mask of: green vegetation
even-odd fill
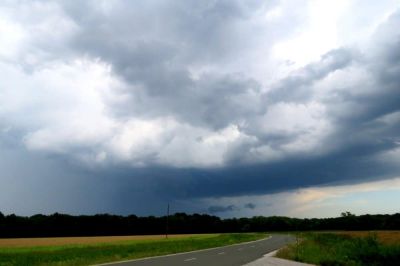
[[[336,218],[304,219],[275,216],[270,217],[256,216],[249,218],[233,218],[223,219],[205,214],[196,214],[176,213],[169,216],[169,233],[174,234],[235,233],[248,232],[291,231],[348,230],[400,230],[400,213],[380,215],[363,215],[357,216],[349,212],[343,212],[341,216]],[[85,215],[76,216],[65,214],[56,213],[49,215],[43,215],[39,214],[28,217],[18,216],[13,214],[3,215],[0,211],[0,238],[13,238],[85,236],[113,236],[136,235],[159,235],[165,233],[166,216],[156,217],[152,216],[140,217],[134,215],[124,216],[107,214]]]
[[[300,241],[293,244],[279,251],[277,256],[282,258],[320,265],[326,266],[341,265],[345,266],[372,265],[376,266],[381,265],[399,265],[400,259],[400,242],[391,245],[385,244],[379,241],[376,234],[372,233],[364,237],[356,237],[348,235],[344,235],[331,233],[307,233],[299,235]]]
[[[60,265],[84,265],[139,258],[169,254],[221,246],[260,239],[266,237],[266,234],[258,233],[246,233],[244,234],[222,234],[193,236],[185,238],[154,240],[140,240],[128,241],[110,244],[79,245],[56,246],[21,248],[0,248],[0,265]]]

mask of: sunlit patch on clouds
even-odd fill
[[[298,189],[291,191],[261,196],[225,197],[216,199],[212,198],[204,199],[200,205],[212,206],[207,211],[226,217],[236,216],[243,213],[247,216],[253,216],[262,213],[267,213],[271,215],[301,217],[334,217],[339,216],[342,211],[350,211],[358,215],[363,214],[371,213],[370,207],[376,208],[389,199],[396,201],[400,200],[400,177],[389,180],[367,182],[362,184],[344,185],[337,185],[322,187],[314,187]],[[382,210],[375,210],[371,212],[375,213],[380,211],[392,213],[399,210],[393,205],[389,204],[386,206],[382,206]],[[254,208],[245,207],[250,205]]]
[[[295,67],[303,66],[306,64],[316,60],[323,54],[335,48],[339,45],[338,36],[338,23],[344,10],[349,3],[350,2],[345,0],[343,1],[328,2],[320,1],[310,1],[306,4],[308,13],[307,20],[304,30],[298,33],[290,39],[277,43],[274,47],[274,55],[284,60],[289,60],[295,63]]]
[[[235,200],[235,197],[266,197],[278,202],[280,193],[288,193],[289,203],[282,205],[282,214],[301,215],[293,206],[300,202],[307,209],[308,201],[301,198],[319,201],[335,200],[337,193],[319,186],[340,182],[345,184],[339,188],[347,192],[345,183],[361,183],[375,179],[389,179],[398,176],[399,109],[400,95],[398,74],[400,70],[398,26],[400,22],[399,4],[395,1],[365,2],[353,1],[309,1],[291,1],[253,2],[229,1],[128,3],[119,1],[88,1],[79,5],[71,1],[0,3],[0,143],[15,153],[65,162],[70,173],[83,172],[100,180],[113,176],[116,188],[122,195],[160,202],[166,199],[196,201],[213,197]],[[225,206],[237,206],[228,209],[240,215],[276,213],[271,208],[261,209],[262,204],[244,206],[252,201],[231,204],[227,201]],[[123,206],[115,212],[145,211],[139,205],[131,208]],[[127,193],[124,189],[146,186],[141,193]],[[171,190],[163,194],[157,190],[165,181]],[[8,176],[21,176],[17,168],[9,168]],[[14,202],[10,193],[7,202]],[[36,176],[33,163],[31,172]],[[158,212],[154,208],[146,213]]]

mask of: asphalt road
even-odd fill
[[[273,235],[269,238],[247,243],[239,244],[223,247],[197,251],[186,253],[149,258],[129,261],[116,263],[111,263],[106,265],[127,266],[193,266],[197,265],[216,266],[229,266],[242,265],[253,261],[274,250],[278,249],[295,240],[294,237],[286,235]]]

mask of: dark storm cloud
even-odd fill
[[[325,54],[318,60],[293,71],[267,88],[248,71],[244,58],[262,44],[266,50],[273,45],[256,36],[277,37],[291,31],[287,18],[283,24],[289,26],[279,31],[277,26],[266,25],[263,29],[252,20],[254,15],[272,9],[278,2],[265,5],[260,1],[176,1],[169,3],[155,1],[135,2],[59,1],[56,10],[66,16],[73,29],[66,39],[49,39],[35,28],[36,37],[30,43],[33,47],[20,58],[31,58],[33,53],[44,62],[33,63],[15,58],[9,61],[19,65],[28,64],[33,74],[49,62],[59,57],[68,62],[78,56],[108,64],[112,73],[123,84],[115,94],[124,98],[116,103],[105,99],[104,108],[116,124],[122,124],[131,118],[152,119],[171,117],[182,125],[213,133],[234,124],[241,138],[223,152],[221,165],[209,167],[194,163],[176,167],[172,164],[158,162],[159,151],[179,137],[179,128],[166,137],[150,139],[151,144],[162,143],[153,150],[145,145],[132,152],[123,163],[113,158],[98,167],[88,167],[71,159],[84,154],[106,150],[100,143],[103,139],[92,144],[73,143],[72,134],[67,136],[68,149],[57,155],[58,150],[38,153],[24,149],[23,144],[33,131],[42,129],[40,125],[28,122],[16,130],[1,121],[13,121],[0,107],[0,154],[2,170],[8,173],[1,179],[2,184],[10,182],[9,191],[2,186],[3,203],[14,194],[21,195],[24,202],[36,197],[36,204],[19,208],[25,212],[37,209],[45,202],[47,210],[64,211],[57,206],[65,206],[65,212],[80,212],[70,206],[81,206],[81,211],[105,211],[143,214],[160,213],[166,202],[182,201],[229,196],[248,196],[285,191],[309,186],[354,183],[397,176],[400,170],[398,164],[377,159],[381,155],[399,148],[400,132],[400,36],[397,29],[400,24],[400,12],[395,13],[379,27],[365,50],[349,47],[337,48]],[[265,117],[281,103],[288,108],[306,107],[312,103],[318,103],[323,111],[317,115],[311,110],[310,126],[301,126],[306,123],[295,111],[289,115],[300,123],[272,131],[264,130],[275,126],[290,124],[288,117]],[[364,74],[358,83],[347,82],[348,76],[321,89],[316,86],[337,74],[355,69]],[[207,209],[211,214],[257,208],[253,202],[240,205],[212,205]],[[190,144],[183,142],[166,153],[168,159],[181,152],[184,157],[190,157]],[[318,144],[306,150],[291,148],[304,135],[317,140]],[[145,149],[144,167],[131,167],[130,163]],[[326,134],[313,134],[320,119],[329,125]],[[258,148],[267,147],[274,156],[263,158]],[[30,19],[25,13],[23,21],[35,24],[40,18]],[[212,157],[212,152],[207,151],[194,159]],[[35,108],[30,107],[26,113],[34,120]],[[196,136],[197,143],[204,143],[207,136]],[[57,115],[58,107],[51,105],[50,110]],[[37,121],[47,121],[47,117],[38,115]],[[151,128],[142,135],[150,134],[159,129]],[[27,161],[22,169],[16,162]],[[181,139],[190,139],[191,131]],[[140,131],[141,127],[134,127],[132,131]],[[128,143],[133,137],[127,133]],[[204,152],[195,145],[196,152]],[[111,135],[111,141],[119,138]],[[106,142],[105,147],[113,146]]]
[[[178,171],[170,169],[161,171],[153,176],[158,176],[157,181],[159,185],[155,187],[157,194],[165,198],[169,197],[188,200],[195,198],[211,197],[257,195],[262,195],[268,193],[274,193],[298,188],[322,185],[345,184],[353,184],[374,179],[391,178],[400,170],[398,166],[394,165],[378,163],[373,161],[368,157],[378,151],[376,147],[368,149],[363,146],[358,148],[352,147],[351,149],[320,158],[309,159],[305,160],[298,159],[288,160],[278,163],[271,163],[267,165],[258,165],[235,167],[230,167],[219,170],[196,170]]]
[[[154,188],[158,186],[156,176],[153,172],[144,169],[108,168],[102,168],[91,169],[73,160],[68,156],[43,154],[27,152],[24,147],[15,141],[4,143],[0,142],[0,166],[2,170],[0,192],[0,211],[6,214],[16,213],[22,215],[33,215],[39,213],[48,214],[56,212],[74,214],[85,214],[108,213],[147,215],[154,214],[164,215],[165,200],[174,200],[173,195],[157,195]],[[177,211],[187,211],[182,208]],[[13,133],[18,136],[18,131]]]
[[[335,129],[325,141],[325,147],[329,151],[323,155],[314,156],[305,154],[292,156],[280,161],[266,164],[240,165],[213,170],[182,170],[172,179],[167,178],[162,181],[163,187],[168,188],[173,184],[175,189],[167,190],[175,192],[177,197],[207,197],[261,194],[324,184],[338,184],[362,182],[367,180],[396,177],[400,169],[396,163],[377,161],[376,157],[385,152],[398,149],[400,127],[398,119],[384,120],[388,116],[393,115],[398,117],[400,109],[400,80],[398,75],[400,68],[399,46],[400,36],[387,36],[388,40],[385,47],[381,47],[381,52],[374,54],[357,55],[357,62],[351,63],[353,67],[363,68],[377,82],[372,84],[356,84],[366,88],[345,88],[333,89],[325,99],[327,108],[328,119],[334,122]],[[314,81],[318,81],[331,72],[340,69],[346,68],[352,60],[349,52],[342,50],[336,50],[323,57],[321,61],[305,67],[307,75],[301,85],[311,86]],[[396,13],[389,20],[384,29],[395,33],[395,26],[400,14]],[[288,102],[299,99],[291,97],[292,93],[285,90],[280,96]],[[294,90],[303,88],[292,85]],[[241,155],[245,154],[246,150],[241,150]],[[267,139],[261,141],[267,142],[272,140]],[[309,69],[315,69],[315,73]]]

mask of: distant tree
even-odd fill
[[[350,213],[352,212],[346,211],[341,213],[341,217],[355,217],[355,214]]]

